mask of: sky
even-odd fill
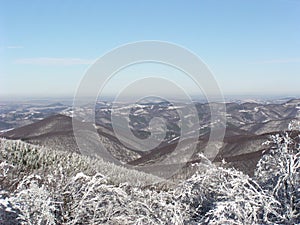
[[[147,40],[157,40],[174,43],[186,48],[199,56],[212,72],[222,92],[226,95],[263,95],[300,96],[300,0],[269,0],[233,1],[229,0],[165,1],[154,0],[148,1],[88,1],[59,1],[55,0],[47,1],[8,1],[0,0],[0,97],[11,96],[37,96],[46,97],[73,96],[86,72],[95,60],[119,46],[133,42]],[[154,69],[146,66],[128,70],[114,77],[106,89],[107,93],[113,93],[123,88],[130,79],[138,79],[141,74],[149,74],[162,75],[176,83],[182,84],[189,91],[194,93],[198,91],[193,85],[191,80],[184,78],[184,74],[178,75],[171,69]]]

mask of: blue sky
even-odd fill
[[[71,96],[74,92],[90,63],[110,50],[126,43],[144,40],[159,40],[171,42],[183,46],[197,54],[211,69],[224,94],[259,95],[300,95],[300,1],[295,0],[249,1],[159,1],[155,0],[144,1],[13,1],[0,1],[0,96]],[[121,77],[115,81],[114,87],[118,89],[126,77]],[[166,74],[172,79],[172,74]]]

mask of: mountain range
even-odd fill
[[[184,153],[184,148],[192,144],[188,138],[179,143],[181,129],[179,116],[176,110],[180,108],[185,110],[188,117],[191,105],[181,103],[177,104],[165,102],[125,104],[121,103],[113,107],[111,103],[101,102],[96,105],[95,126],[99,137],[88,138],[90,151],[96,154],[99,141],[112,157],[125,166],[137,167],[148,172],[156,174],[155,170],[166,170],[166,166],[161,168],[150,166],[163,161],[171,155],[178,146]],[[228,167],[233,166],[252,176],[257,162],[267,149],[263,143],[267,141],[271,135],[286,131],[290,122],[299,119],[300,99],[294,99],[278,104],[267,104],[250,102],[242,103],[231,102],[226,104],[226,115],[225,136],[222,144],[215,143],[218,149],[218,153],[214,159],[214,163]],[[37,120],[23,126],[17,127],[0,133],[2,137],[9,139],[20,139],[28,143],[40,145],[59,150],[80,152],[73,133],[72,118],[73,109],[62,104],[52,104],[47,106],[37,107],[48,113],[45,118]],[[151,150],[145,152],[142,146],[133,142],[125,131],[120,133],[116,136],[112,125],[111,116],[113,111],[115,116],[121,116],[130,107],[128,124],[134,135],[139,138],[146,138],[150,136],[149,123],[153,117],[161,117],[166,121],[167,131],[165,138],[158,146]],[[208,142],[211,127],[209,103],[195,103],[199,118],[200,127],[196,150],[186,161],[184,168],[185,173],[191,173],[193,163],[201,161],[200,155],[204,150]],[[82,131],[89,135],[89,127],[87,121],[78,121],[82,126]],[[13,127],[9,120],[2,117],[0,123],[5,125],[1,128]],[[174,164],[179,163],[175,159]],[[90,107],[86,106],[86,110]]]

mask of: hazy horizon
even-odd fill
[[[67,102],[70,104],[72,104],[74,100],[74,95],[56,96],[33,96],[27,95],[29,96],[15,95],[7,95],[5,96],[0,96],[0,102],[40,102],[62,103]],[[238,101],[247,101],[255,100],[259,101],[278,100],[287,101],[293,99],[300,99],[300,95],[241,95],[235,94],[237,95],[223,95],[225,102]],[[204,102],[208,101],[204,95],[191,95],[190,97],[192,101]],[[114,101],[116,96],[114,95],[107,95],[101,96],[96,101]],[[175,100],[181,101],[182,98],[177,96],[173,96],[169,95],[167,100]],[[133,96],[124,96],[123,98],[124,102],[129,101],[136,98]],[[87,100],[90,101],[95,99],[94,96],[86,96],[82,97],[83,101]]]

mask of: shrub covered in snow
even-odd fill
[[[272,146],[269,152],[264,155],[257,165],[256,178],[265,189],[270,194],[281,204],[277,212],[281,215],[274,218],[272,222],[281,223],[292,224],[300,222],[300,146],[299,123],[290,123],[290,130],[281,134],[273,135],[270,140],[264,144]]]
[[[154,176],[104,162],[100,159],[91,158],[73,153],[54,151],[44,148],[31,145],[20,141],[0,140],[0,224],[122,224],[275,224],[293,224],[300,223],[299,212],[300,187],[299,164],[299,135],[294,131],[290,131],[280,135],[276,135],[268,142],[270,148],[258,163],[255,177],[251,178],[243,173],[232,168],[228,169],[216,166],[207,160],[203,163],[194,165],[197,171],[192,177],[177,184],[157,183],[159,179]]]

